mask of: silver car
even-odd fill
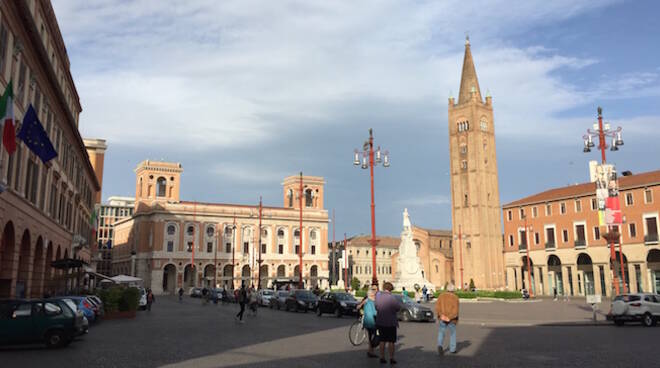
[[[276,293],[272,290],[264,289],[258,291],[257,296],[257,301],[258,305],[263,306],[270,306],[271,298],[273,298],[275,294]]]
[[[280,309],[284,309],[286,304],[286,300],[290,293],[289,291],[276,291],[274,295],[271,297],[269,305],[271,309],[275,308],[279,310]]]

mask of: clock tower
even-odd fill
[[[448,102],[448,117],[452,211],[452,231],[454,235],[454,282],[462,288],[473,279],[476,287],[482,289],[494,289],[504,286],[503,249],[499,196],[492,98],[488,93],[483,101],[471,52],[469,37],[465,43],[465,50],[458,102],[451,96]]]

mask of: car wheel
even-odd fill
[[[316,312],[317,316],[320,317],[322,316],[322,311],[320,307],[317,307]]]
[[[405,322],[407,322],[411,320],[413,318],[408,310],[404,310],[404,312],[402,314],[402,320]]]
[[[642,319],[643,326],[650,327],[655,326],[656,322],[654,318],[650,313],[645,313]]]
[[[617,326],[623,326],[625,322],[623,321],[625,320],[618,319],[614,319],[614,324]]]
[[[68,344],[67,338],[66,337],[63,331],[52,331],[47,333],[45,339],[45,343],[48,348],[62,347]]]
[[[340,318],[342,317],[342,313],[340,308],[338,307],[337,307],[334,312],[335,317]]]

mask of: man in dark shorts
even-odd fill
[[[383,287],[384,291],[377,294],[376,299],[376,308],[377,312],[376,319],[376,325],[380,340],[380,363],[386,363],[385,356],[385,346],[388,345],[389,352],[390,364],[396,364],[394,357],[394,343],[396,342],[398,321],[397,314],[400,309],[400,304],[397,299],[392,296],[391,291],[393,290],[393,286],[390,282],[386,282]]]

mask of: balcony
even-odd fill
[[[658,244],[658,235],[657,233],[655,234],[649,234],[644,236],[644,243],[648,245],[654,244]]]
[[[519,244],[519,252],[526,252],[527,248],[527,245],[525,244]]]
[[[554,242],[549,242],[545,243],[545,249],[547,250],[551,250],[556,249],[556,243]]]
[[[586,247],[586,243],[585,239],[577,239],[579,240],[575,240],[574,244],[575,248],[584,248]]]

